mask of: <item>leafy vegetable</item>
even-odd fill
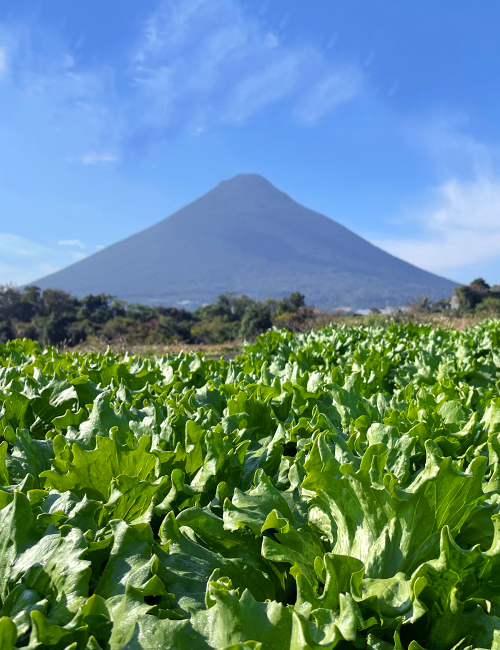
[[[0,648],[76,650],[326,650],[352,648],[379,650],[499,650],[500,639],[500,321],[491,320],[461,332],[411,325],[377,329],[333,327],[303,335],[271,330],[234,360],[220,361],[187,354],[144,360],[126,356],[68,353],[40,349],[33,341],[11,341],[0,349]]]

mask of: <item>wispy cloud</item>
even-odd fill
[[[79,240],[78,239],[75,239],[71,240],[59,240],[58,243],[59,246],[63,246],[83,249],[85,248],[85,244]]]
[[[25,237],[9,233],[0,233],[0,285],[10,283],[21,285],[32,282],[87,256],[82,250],[70,250],[74,248],[82,248],[83,244],[78,240],[62,240],[58,242],[59,246],[54,247],[42,245]]]
[[[111,153],[101,152],[102,153],[91,151],[78,158],[83,164],[88,165],[102,165],[115,163],[120,161],[120,156]]]
[[[139,96],[148,100],[147,121],[161,129],[180,123],[201,127],[211,124],[242,124],[267,107],[286,99],[290,104],[290,113],[301,122],[312,123],[322,118],[342,103],[350,101],[362,91],[363,73],[356,65],[345,65],[336,60],[333,53],[306,43],[289,43],[275,30],[270,30],[261,18],[250,17],[236,0],[169,0],[162,3],[148,21],[135,49],[132,68]]]
[[[2,81],[2,78],[6,75],[7,71],[7,54],[6,47],[0,47],[0,81]]]
[[[452,273],[454,269],[500,257],[500,178],[480,175],[475,180],[467,182],[452,179],[442,184],[436,191],[436,197],[433,205],[419,213],[421,232],[419,236],[408,238],[384,238],[370,237],[371,241],[385,250],[405,260],[430,271],[442,273]]]
[[[265,107],[277,102],[292,93],[296,86],[299,73],[299,62],[296,53],[289,53],[285,56],[270,62],[266,67],[257,71],[250,73],[245,77],[235,82],[231,94],[227,98],[226,110],[221,114],[221,121],[236,124],[246,122],[257,112]]]
[[[246,123],[268,108],[283,101],[285,113],[302,124],[314,124],[325,118],[341,104],[352,101],[362,90],[364,82],[363,66],[341,60],[333,47],[327,48],[313,43],[290,41],[279,23],[270,25],[267,14],[251,13],[240,0],[163,0],[138,30],[135,43],[129,45],[129,64],[122,67],[82,62],[76,48],[51,34],[43,34],[24,25],[0,26],[0,80],[9,60],[9,80],[28,94],[47,95],[53,102],[58,121],[72,120],[86,126],[88,137],[87,148],[68,157],[87,165],[116,164],[129,150],[156,144],[173,134],[181,132],[197,134],[204,130],[222,125],[237,126]]]
[[[483,176],[494,177],[500,174],[500,147],[496,146],[490,142],[485,142],[474,136],[471,121],[468,115],[462,112],[449,112],[445,111],[434,115],[424,116],[406,121],[404,127],[406,138],[414,147],[426,151],[438,175],[442,178],[466,178],[470,179]]]
[[[39,256],[45,252],[45,247],[24,237],[16,235],[4,233],[0,233],[0,251],[4,259],[13,257],[24,258],[31,258]]]
[[[40,102],[51,116],[50,127],[60,130],[68,127],[68,159],[81,161],[86,164],[92,164],[103,159],[102,149],[108,159],[111,151],[115,160],[121,135],[120,101],[115,89],[117,73],[112,67],[102,64],[86,64],[79,60],[76,52],[77,48],[61,40],[61,36],[39,26],[20,23],[0,23],[0,82],[2,77],[20,102]]]
[[[305,124],[315,124],[329,112],[341,105],[355,98],[361,91],[363,83],[363,76],[359,68],[355,66],[347,66],[336,71],[321,79],[311,87],[307,95],[300,100],[294,114]]]
[[[387,93],[387,97],[390,98],[394,97],[398,91],[399,89],[399,83],[397,80],[393,82]]]
[[[370,240],[386,250],[422,268],[450,276],[466,276],[468,271],[486,274],[500,265],[500,148],[490,143],[486,143],[473,136],[469,117],[463,112],[441,112],[426,119],[406,123],[406,136],[416,147],[426,152],[437,176],[443,180],[424,194],[425,198],[417,208],[412,208],[410,215],[400,215],[390,221],[417,234],[405,237],[393,237],[367,236]]]

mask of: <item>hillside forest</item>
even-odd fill
[[[21,289],[8,285],[0,287],[0,341],[18,338],[31,338],[41,344],[72,347],[93,337],[109,342],[122,341],[128,345],[185,343],[218,344],[241,339],[250,340],[274,326],[296,331],[310,329],[316,324],[323,325],[328,316],[305,304],[305,296],[297,291],[280,299],[254,300],[244,295],[223,294],[212,303],[201,307],[191,312],[185,308],[128,304],[106,294],[88,295],[81,299],[61,290],[53,289],[42,290],[35,286],[28,286]],[[426,314],[450,313],[488,316],[500,314],[500,286],[490,286],[480,278],[467,285],[457,287],[452,297],[433,304],[424,297],[404,310],[420,317]],[[374,306],[371,310],[375,316],[380,310]]]

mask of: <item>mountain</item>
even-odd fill
[[[307,303],[326,310],[338,307],[365,308],[372,306],[401,305],[424,295],[434,300],[449,296],[456,285],[451,281],[422,270],[383,251],[331,219],[301,206],[258,174],[243,174],[223,182],[203,196],[151,227],[120,241],[64,269],[34,282],[38,287],[63,289],[79,297],[89,294],[107,293],[129,302],[148,304],[183,305],[192,308],[211,301],[222,293],[233,292],[254,298],[281,297],[297,290],[305,294]]]

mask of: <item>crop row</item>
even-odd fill
[[[0,348],[0,648],[77,650],[325,650],[351,648],[379,650],[500,649],[500,322],[492,320],[462,332],[411,325],[380,329],[333,327],[304,335],[271,330],[233,361],[216,360],[183,354],[152,359],[43,350],[33,341],[13,341]]]

